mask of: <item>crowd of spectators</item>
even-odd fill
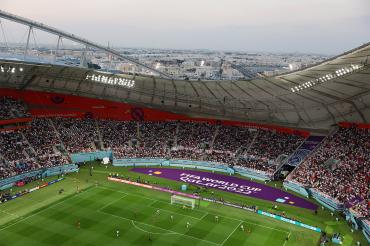
[[[29,128],[17,131],[0,132],[0,154],[2,158],[0,158],[0,179],[3,178],[12,176],[43,167],[47,167],[58,166],[70,163],[70,159],[54,148],[58,144],[60,144],[55,132],[47,119],[38,119],[34,118]]]
[[[266,130],[258,129],[255,134],[254,139],[248,148],[240,155],[236,164],[239,167],[243,167],[257,170],[265,172],[271,175],[276,169],[277,164],[276,162],[277,158],[282,154],[285,158],[292,154],[297,148],[304,140],[303,136],[289,134]]]
[[[370,150],[370,129],[361,129],[352,127],[350,128],[339,128],[337,132],[328,137],[316,152],[312,155],[294,171],[291,174],[288,178],[303,185],[311,187],[335,199],[340,202],[345,203],[354,199],[360,198],[368,201],[369,197]],[[363,210],[363,206],[359,206],[359,210]]]
[[[141,122],[86,119],[64,118],[39,119],[35,118],[32,123],[30,128],[22,131],[29,144],[23,139],[21,134],[15,133],[3,134],[5,139],[1,152],[6,160],[13,164],[22,163],[21,167],[24,169],[37,167],[39,162],[46,167],[65,164],[71,161],[58,151],[57,145],[64,146],[66,153],[92,152],[101,147],[112,150],[115,158],[163,158],[184,159],[216,162],[248,168],[270,173],[274,171],[274,160],[281,154],[291,154],[303,139],[299,137],[286,134],[272,132],[267,130],[252,130],[244,127],[228,126],[198,122],[159,121],[153,122]],[[5,167],[0,170],[4,173]]]
[[[248,128],[244,128],[235,126],[221,126],[223,127],[219,127],[213,146],[213,150],[235,152],[241,148],[245,147],[245,148],[249,146],[253,140],[255,132]]]
[[[178,122],[177,145],[184,148],[191,149],[203,148],[210,145],[213,137],[215,133],[217,125],[197,122]]]
[[[129,146],[131,140],[137,138],[137,122],[131,121],[126,121],[102,120],[98,121],[99,130],[101,134],[105,148],[114,150]]]
[[[353,207],[351,209],[361,216],[365,217],[370,218],[370,203],[369,199],[367,199],[357,204]]]
[[[235,153],[230,151],[222,151],[210,150],[212,151],[207,151],[205,159],[207,161],[222,163],[229,165],[234,165],[240,161],[236,158],[235,157]]]
[[[36,155],[34,156],[43,167],[57,166],[70,163],[69,159],[63,155],[60,151],[57,150],[56,146],[61,144],[49,120],[45,118],[34,118],[31,124],[31,127],[23,131],[25,136],[29,143]]]
[[[283,154],[287,156],[291,154],[302,142],[304,139],[302,136],[284,133],[280,133],[275,131],[262,130],[258,130],[257,137],[256,135],[256,140],[248,151],[248,154],[260,158],[266,157],[275,160],[278,156]]]
[[[175,121],[161,122],[144,122],[62,118],[54,118],[50,119],[34,119],[30,128],[23,131],[31,146],[16,145],[8,150],[9,146],[3,149],[6,160],[24,160],[23,154],[31,160],[37,160],[45,166],[52,166],[69,162],[55,147],[59,144],[64,146],[67,153],[89,152],[94,151],[101,146],[105,149],[112,150],[115,158],[141,158],[145,157],[185,159],[215,162],[255,169],[261,171],[271,173],[275,167],[274,160],[280,153],[287,154],[292,153],[302,139],[300,137],[263,130],[251,130],[247,128],[204,123],[200,122],[179,122]],[[7,142],[13,144],[23,142],[18,139],[11,139]]]
[[[139,124],[139,134],[138,139],[140,146],[145,149],[149,149],[153,152],[163,152],[163,150],[172,146],[176,132],[177,125],[176,122],[143,122]]]
[[[193,160],[197,160],[199,161],[203,160],[205,155],[204,151],[197,149],[172,149],[170,153],[172,159],[178,159]]]
[[[58,151],[57,146],[63,145],[68,153],[86,152],[95,151],[97,143],[101,142],[104,149],[112,149],[115,158],[163,158],[184,159],[216,162],[245,168],[249,168],[268,173],[273,173],[276,168],[275,160],[281,155],[289,156],[304,141],[303,137],[261,129],[253,130],[243,127],[227,126],[197,122],[144,122],[62,118],[42,119],[35,118],[28,129],[9,132],[0,132],[0,179],[38,168],[61,165],[71,162],[64,154]],[[312,155],[290,175],[288,179],[313,188],[343,203],[359,198],[368,201],[369,192],[370,144],[370,129],[339,128],[337,132],[328,137],[319,149]],[[368,203],[363,201],[352,208],[358,212],[368,216]],[[10,103],[2,103],[0,107]],[[10,99],[5,99],[9,101],[19,102]],[[16,105],[17,111],[22,112]],[[2,111],[1,117],[5,117]]]
[[[4,120],[16,118],[26,117],[30,117],[30,115],[27,110],[25,104],[20,100],[16,100],[10,97],[0,97],[0,120]]]
[[[272,161],[268,161],[267,158],[257,159],[254,158],[250,156],[246,157],[241,157],[239,158],[234,166],[240,168],[247,168],[256,170],[264,172],[267,174],[272,174],[275,172],[276,168],[276,166],[274,162]]]
[[[3,159],[1,163],[0,172],[0,178],[8,177],[16,175],[16,174],[31,170],[38,167],[38,164],[33,156],[29,156],[25,150],[30,148],[30,147],[20,132],[14,131],[16,132],[0,132],[0,152]]]
[[[63,118],[53,118],[53,123],[58,131],[62,141],[65,147],[69,153],[90,152],[95,151],[97,147],[95,145],[95,141],[99,141],[99,139],[97,131],[97,127],[96,123],[94,119],[85,119]]]
[[[62,165],[71,161],[56,149],[56,145],[63,145],[68,153],[87,152],[96,151],[96,143],[102,142],[103,148],[112,150],[116,158],[167,158],[197,160],[216,162],[272,173],[276,170],[275,160],[281,155],[289,156],[304,141],[303,137],[263,129],[253,130],[242,127],[211,124],[200,122],[179,122],[175,121],[161,122],[143,122],[64,118],[42,119],[34,118],[29,128],[20,131],[0,132],[0,179],[38,168]],[[368,198],[369,194],[370,144],[370,129],[349,128],[339,128],[337,132],[328,137],[320,148],[292,173],[288,178],[294,181],[313,188],[343,203],[359,198],[364,201],[352,207],[355,211],[365,216],[369,216],[369,209]],[[0,97],[0,120],[30,116],[24,103],[9,97]]]

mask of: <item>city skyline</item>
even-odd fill
[[[60,2],[52,2],[44,0],[27,1],[23,0],[3,0],[0,7],[5,11],[41,22],[103,44],[110,42],[112,46],[170,49],[196,49],[246,51],[265,52],[286,52],[317,53],[335,55],[358,46],[370,40],[370,33],[368,29],[370,22],[370,2],[365,0],[344,1],[346,0],[333,1],[303,0],[298,3],[290,0],[282,2],[277,0],[251,1],[234,0],[217,2],[208,0],[179,2],[164,0],[154,2],[146,0],[130,1],[111,0],[102,2],[80,1],[76,3],[71,0]]]

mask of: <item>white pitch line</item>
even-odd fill
[[[141,222],[138,222],[144,225],[150,226],[156,228],[173,233],[173,234],[182,235],[182,236],[191,238],[208,243],[211,244],[220,246],[219,245],[219,244],[206,240],[202,239],[192,236],[177,232],[170,230],[165,229],[155,226]],[[112,214],[97,210],[97,212],[101,213],[115,217],[128,221],[132,221],[131,219],[127,219],[127,218]]]
[[[160,209],[158,210],[165,211],[171,214],[171,213],[174,214],[180,215],[185,217],[189,217],[197,220],[201,220],[201,218],[193,217],[195,216],[187,215],[183,214],[168,210],[161,208],[156,207],[148,205],[149,206],[153,208]]]
[[[291,234],[290,230],[289,232],[288,236],[288,240]],[[286,246],[284,245],[288,242],[287,241],[286,239],[283,245],[284,246]]]
[[[59,202],[51,205],[35,213],[34,213],[27,217],[19,217],[23,219],[21,219],[4,227],[0,228],[0,231],[2,231],[19,223],[35,216],[51,208],[61,204],[71,199],[76,197],[77,195],[81,194],[85,194],[85,192],[81,192],[83,193],[78,193],[74,194],[70,197],[66,198],[66,199]],[[92,190],[93,188],[89,189]],[[89,191],[88,189],[87,191]]]
[[[220,218],[224,217],[225,218],[240,222],[240,223],[244,223],[257,226],[264,228],[281,232],[285,233],[289,235],[290,231],[283,230],[267,226],[262,225],[255,223],[230,217],[224,216],[221,215]],[[192,217],[194,216],[185,215],[170,211],[173,213],[178,214],[183,216],[187,216],[192,218],[200,220],[204,219],[207,215],[216,215],[207,212],[200,218]],[[167,203],[163,201],[144,197],[146,198],[144,199],[151,200],[154,202],[151,204],[153,204],[158,201],[165,203]],[[103,187],[99,187],[99,188],[113,190],[113,191],[115,190]],[[137,196],[139,195],[132,194],[128,194],[133,196]],[[170,210],[161,209],[161,210],[168,211]],[[158,207],[153,207],[155,208],[157,208]],[[138,196],[141,197],[143,196]],[[154,206],[150,206],[152,207]],[[159,207],[158,209],[160,209]]]
[[[153,202],[145,206],[148,207],[155,208],[161,210],[161,211],[165,211],[169,213],[180,215],[185,217],[189,217],[198,220],[202,220],[204,216],[208,214],[207,213],[200,218],[189,215],[187,215],[172,211],[158,207],[152,205],[155,204],[157,202],[163,202],[161,201],[143,197],[139,196],[142,198],[153,201]],[[98,209],[101,210],[106,207],[110,205],[116,201],[114,201],[106,205],[102,208]],[[136,196],[138,195],[126,194],[126,196]],[[122,198],[125,197],[124,195]],[[119,198],[117,201],[120,200]],[[165,203],[164,201],[163,203]]]
[[[23,217],[16,214],[10,213],[5,210],[0,210],[0,212],[4,213],[5,214],[19,218],[19,217]]]
[[[202,220],[210,213],[206,212],[205,213],[200,219],[201,220]]]
[[[117,202],[128,195],[129,194],[126,194],[121,197],[117,199],[112,201],[100,208],[97,210],[101,210],[107,207],[116,202]]]
[[[282,230],[275,228],[261,225],[256,223],[250,222],[243,220],[238,219],[230,217],[224,216],[221,215],[220,218],[225,218],[240,222],[249,224],[258,226],[269,229],[277,231],[283,232],[288,234],[290,232],[288,231]],[[216,214],[208,213],[211,215],[215,215]]]
[[[281,230],[276,228],[265,226],[255,223],[244,221],[241,222],[245,223],[250,224],[258,226],[269,229],[281,232],[288,234],[289,232],[290,231]]]
[[[118,190],[116,190],[109,188],[100,186],[97,188],[104,189],[114,191],[125,194],[129,194],[128,195],[142,198],[152,201],[154,202],[152,203],[156,202],[161,200],[152,199],[152,198],[143,197],[142,195],[138,195],[130,193],[126,193]]]
[[[158,200],[154,200],[148,205],[146,206],[152,207],[152,205],[154,205],[157,201],[158,203]],[[145,199],[147,199],[146,197]],[[151,198],[150,200],[152,200]],[[154,208],[156,208],[155,206]],[[149,200],[149,199],[148,198],[148,200]]]
[[[136,225],[134,220],[131,220],[132,225],[137,229],[141,231],[149,234],[150,232],[150,234],[161,235],[168,235],[175,234],[177,233],[171,232],[159,233],[155,233],[147,231],[141,228]]]
[[[157,202],[161,202],[163,203],[170,204],[170,202],[166,202],[161,200],[158,200],[141,196],[140,195],[130,194],[132,193],[128,194],[120,191],[116,191],[118,192],[129,195],[129,196],[133,196],[143,198],[148,200],[153,201],[153,202],[146,206],[150,207],[155,208],[172,213],[184,216],[187,216],[195,219],[200,220],[204,219],[208,214],[208,212],[204,212],[204,216],[203,214],[201,218],[200,218],[175,212],[154,206],[152,205],[155,204]],[[110,190],[114,191],[116,190],[104,187],[98,187],[98,188]]]
[[[228,236],[224,241],[220,244],[221,246],[225,244],[224,243],[228,242],[227,241],[231,236],[231,235],[235,233],[235,232],[240,226],[243,222],[240,222],[237,226]]]
[[[114,189],[107,187],[101,186],[96,187],[99,189],[102,189],[114,191],[118,193],[121,193],[126,194],[128,193],[115,189]]]
[[[252,225],[258,226],[269,229],[277,231],[286,233],[287,234],[290,232],[288,231],[282,230],[275,228],[258,224],[250,222],[247,222],[247,221],[234,218],[221,215],[220,218],[225,218],[233,220],[240,222],[246,223]],[[135,196],[147,199],[147,200],[156,201],[152,203],[158,202],[168,203],[160,200],[156,200],[151,198],[144,197],[130,193],[130,194],[127,195],[134,196]],[[126,193],[112,189],[105,187],[103,187],[99,186],[98,188],[110,190],[126,194]],[[209,214],[210,215],[217,215],[215,214],[214,214],[206,212],[207,213],[200,218],[203,219]],[[189,215],[185,215],[183,216],[187,216]],[[168,204],[170,204],[169,201]],[[182,215],[184,214],[179,214]],[[193,216],[188,216],[191,217]],[[151,207],[153,207],[152,205]],[[156,208],[155,206],[154,208]],[[162,210],[164,210],[163,208]],[[193,218],[195,218],[194,216]]]

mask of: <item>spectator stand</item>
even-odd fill
[[[74,164],[69,164],[67,165],[47,168],[47,169],[43,168],[23,173],[18,175],[3,179],[0,179],[0,190],[4,190],[13,187],[17,182],[26,179],[24,178],[42,177],[46,177],[60,174],[64,174],[78,171],[78,166]]]

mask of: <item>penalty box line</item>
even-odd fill
[[[129,195],[127,194],[125,194],[119,198],[112,201],[108,203],[102,207],[97,210],[98,211],[100,211],[113,204],[119,201],[125,197]]]
[[[157,235],[174,235],[177,234],[173,232],[159,233],[150,232],[148,231],[143,229],[136,225],[134,220],[131,220],[131,223],[136,229],[141,231],[145,233]],[[138,222],[136,223],[140,223],[142,222]],[[163,230],[162,227],[161,229]],[[153,227],[152,225],[151,227]]]
[[[220,244],[221,246],[225,244],[228,240],[235,232],[240,226],[243,222],[240,222],[236,227],[227,237],[224,241]]]
[[[138,223],[154,228],[158,229],[169,232],[167,233],[166,234],[174,234],[179,235],[190,238],[205,242],[210,244],[217,245],[221,245],[217,243],[202,239],[192,236],[181,233],[166,229],[160,228],[162,227],[155,226],[145,223],[136,221],[137,224]],[[97,212],[112,216],[113,217],[114,217],[128,221],[132,222],[131,223],[135,222],[135,221],[132,220],[121,216],[112,214],[102,211],[97,211]],[[141,228],[137,228],[136,226],[133,226],[137,229],[143,231]],[[165,234],[166,233],[159,233],[161,234]],[[154,234],[156,233],[151,233]],[[146,230],[145,232],[147,232]]]
[[[250,222],[243,220],[238,219],[222,215],[221,217],[240,222],[261,227],[272,230],[282,232],[288,235],[291,233],[290,231],[282,230],[275,228],[258,224],[256,223]],[[200,218],[195,218],[200,220],[201,220],[205,218],[208,215],[216,216],[216,215],[212,213],[204,212],[205,214]],[[98,188],[111,190],[114,191],[126,194],[125,192],[119,191],[105,187],[99,186]],[[153,204],[158,201],[162,202],[162,201],[144,197],[146,199],[148,200],[155,201]],[[187,216],[189,217],[194,218],[196,217],[181,214],[174,212],[172,213],[178,214],[183,216]],[[133,194],[128,194],[130,195],[139,197],[144,198],[141,196],[140,196]],[[156,207],[151,206],[151,207],[156,208]],[[164,210],[166,209],[161,209]],[[164,203],[166,203],[165,201]],[[168,204],[170,204],[169,202]],[[160,209],[159,207],[158,209]],[[168,211],[167,209],[166,211]]]
[[[127,195],[125,196],[131,196],[143,198],[148,200],[153,201],[153,202],[148,205],[146,205],[146,207],[150,207],[165,211],[169,213],[171,213],[183,216],[192,218],[197,220],[201,220],[205,218],[208,214],[208,212],[203,212],[202,210],[203,215],[200,218],[189,215],[183,214],[165,209],[159,207],[153,206],[156,202],[162,202],[167,204],[171,204],[170,203],[159,200],[148,198],[133,194],[129,194],[119,191],[115,191],[117,192],[122,193]],[[116,190],[103,187],[99,187],[100,188],[114,191]],[[113,201],[113,202],[108,205],[110,205],[114,203],[116,201]],[[104,209],[102,208],[98,209],[100,210]],[[107,205],[103,207],[107,207]],[[120,200],[119,198],[117,201]]]
[[[261,227],[281,232],[288,234],[291,232],[289,231],[283,230],[267,226],[266,226],[251,222],[247,222],[247,221],[234,218],[222,215],[221,218],[223,217],[228,219],[244,223]],[[127,193],[117,190],[112,189],[107,187],[99,186],[98,188],[111,190],[114,191],[125,194],[127,194]],[[205,212],[201,211],[204,213],[205,213],[199,220],[203,219],[208,215],[216,216],[216,214]],[[144,199],[154,201],[153,204],[158,201],[165,203],[167,203],[159,200],[144,197]],[[138,197],[143,198],[143,197],[138,195],[132,194],[130,193],[129,195]],[[185,215],[177,213],[176,214],[187,216],[189,215]],[[194,218],[196,217],[188,216]],[[155,207],[151,206],[154,208],[157,208]],[[168,204],[170,204],[169,202]],[[162,210],[164,210],[163,208]]]

